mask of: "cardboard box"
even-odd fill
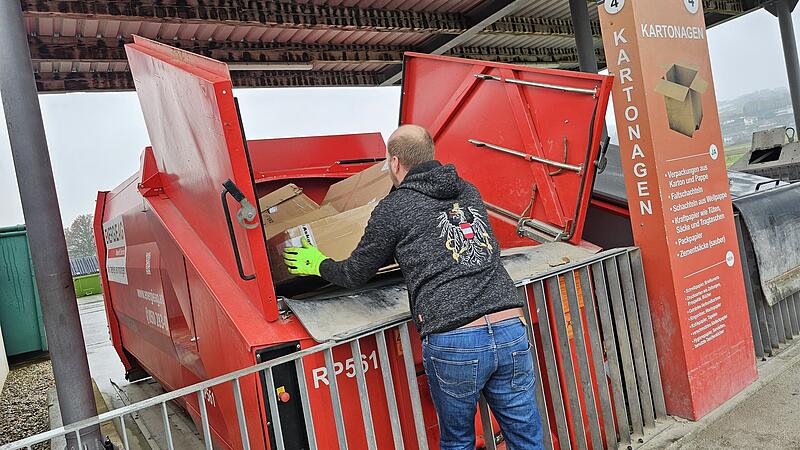
[[[313,245],[319,248],[322,253],[335,260],[342,260],[348,258],[360,241],[375,205],[374,203],[306,223],[287,229],[268,241],[270,265],[274,282],[279,283],[287,281],[295,277],[288,272],[283,260],[283,250],[288,247],[300,247],[303,236]],[[328,207],[333,208],[324,204],[322,208]]]
[[[267,236],[269,238],[288,228],[295,226],[304,222],[296,222],[296,217],[319,211],[320,209],[319,205],[304,194],[302,188],[290,183],[264,196],[259,199],[259,207]],[[311,220],[325,216],[319,215]],[[335,210],[332,214],[336,214]]]
[[[282,219],[280,225],[289,225],[273,234],[268,233],[268,250],[274,283],[279,284],[296,278],[287,271],[283,258],[283,250],[287,247],[301,247],[301,237],[306,237],[311,244],[317,246],[323,254],[335,260],[341,261],[349,257],[360,241],[372,212],[378,201],[387,196],[392,187],[387,164],[379,163],[369,168],[334,184],[330,187],[322,205],[312,210]]]
[[[339,211],[346,211],[361,206],[376,202],[388,195],[393,185],[389,174],[388,163],[384,161],[332,185],[329,189],[322,203],[331,205]]]
[[[674,64],[668,68],[665,76],[655,87],[656,92],[662,94],[665,98],[668,120],[671,129],[688,137],[692,137],[695,131],[699,128],[703,118],[702,97],[708,87],[708,83],[698,76],[699,68],[687,65]]]

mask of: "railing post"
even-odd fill
[[[308,439],[309,446],[309,450],[317,450],[316,436],[309,398],[308,388],[306,380],[303,359],[302,355],[295,360],[295,370],[299,385],[301,402]]]
[[[203,434],[204,439],[204,443],[206,450],[213,450],[212,440],[205,398],[205,392],[206,388],[201,388],[197,393],[198,400],[201,419],[201,426]]]
[[[341,404],[334,364],[332,349],[325,349],[324,354],[331,399],[339,446],[339,450],[347,450],[348,447],[345,427],[342,414]]]
[[[165,436],[167,444],[167,450],[174,450],[174,446],[171,429],[169,424],[169,420],[166,402],[161,403],[162,414]]]
[[[407,322],[399,326],[403,355],[411,400],[412,410],[417,436],[418,443],[420,450],[428,450],[427,436],[426,431],[417,381],[416,370],[413,357],[413,353],[410,340]]]
[[[239,426],[240,434],[242,441],[242,446],[243,450],[249,450],[250,446],[244,409],[240,385],[239,378],[235,378],[232,382],[233,391],[236,409],[237,418]]]
[[[365,372],[361,355],[361,349],[359,339],[356,339],[351,342],[351,347],[355,370],[358,392],[367,444],[368,450],[377,450],[377,446],[371,411],[370,400],[366,381]]]

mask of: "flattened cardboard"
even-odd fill
[[[379,163],[352,176],[336,183],[331,186],[322,203],[331,205],[339,211],[345,211],[362,206],[375,203],[387,195],[392,187],[392,182],[389,176],[388,164],[384,161]]]
[[[307,214],[318,212],[320,208],[318,204],[301,192],[302,188],[290,183],[264,196],[259,199],[259,207],[261,211],[265,230],[268,238],[275,235],[288,228],[300,224],[295,219],[299,216],[303,216]],[[323,217],[323,215],[316,215],[313,220]],[[335,212],[327,215],[335,214]]]
[[[340,261],[346,259],[357,246],[361,239],[368,221],[375,206],[373,203],[289,228],[268,240],[268,250],[273,279],[277,284],[295,278],[294,275],[289,274],[283,260],[283,250],[288,247],[300,247],[303,236],[313,245],[317,246],[323,254],[335,260]],[[328,208],[334,210],[331,205],[323,205],[320,209]]]
[[[272,192],[267,194],[259,199],[259,206],[260,210],[264,211],[302,193],[303,192],[301,188],[292,183],[290,183]]]
[[[664,96],[669,124],[671,129],[688,137],[692,137],[694,133],[699,127],[703,119],[702,98],[708,87],[708,82],[698,76],[699,68],[688,65],[674,64],[668,68],[664,78],[656,84],[655,91]]]

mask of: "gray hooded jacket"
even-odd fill
[[[453,330],[491,313],[522,306],[512,281],[500,261],[500,249],[489,222],[485,207],[475,186],[459,177],[453,165],[443,165],[436,160],[413,166],[398,188],[378,203],[372,214],[360,243],[348,259],[338,262],[328,259],[320,265],[321,276],[331,283],[350,288],[358,287],[371,279],[379,269],[394,257],[401,269],[407,284],[412,316],[422,336]]]

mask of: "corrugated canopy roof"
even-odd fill
[[[21,0],[24,8],[32,58],[40,92],[115,90],[134,89],[123,48],[135,34],[193,51],[229,63],[235,85],[242,87],[294,86],[380,85],[400,71],[403,51],[430,52],[465,33],[471,37],[445,54],[472,58],[571,69],[578,67],[568,0],[362,0],[232,1],[139,0]],[[761,6],[762,0],[704,0],[706,24],[712,26]],[[605,66],[596,8],[591,1],[589,7],[599,66]],[[509,12],[487,27],[479,29],[476,25],[499,11]]]

